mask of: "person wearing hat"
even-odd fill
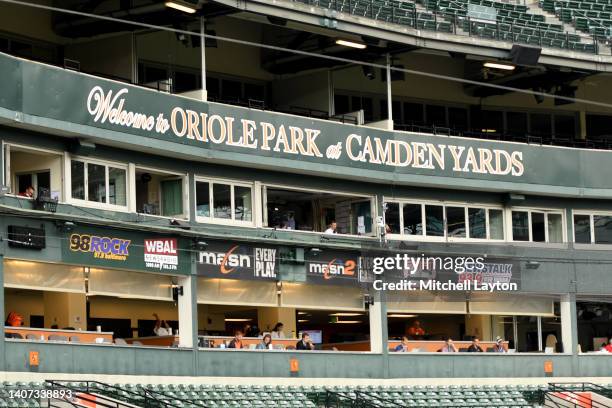
[[[508,351],[504,348],[503,344],[503,340],[502,338],[498,336],[496,339],[496,343],[494,347],[494,352],[499,353],[505,353]]]

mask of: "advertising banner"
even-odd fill
[[[90,228],[84,227],[67,233],[62,242],[62,259],[63,263],[108,268],[114,268],[176,274],[189,274],[190,268],[190,253],[186,251],[188,243],[176,237],[161,236],[153,233],[147,234],[115,229]]]

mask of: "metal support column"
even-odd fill
[[[202,100],[205,101],[207,100],[207,95],[206,72],[206,50],[205,27],[205,17],[201,15],[200,20],[200,30],[201,38],[200,36],[201,59],[201,66]]]
[[[393,131],[393,122],[392,101],[392,97],[391,74],[391,57],[389,53],[387,53],[387,67],[386,71],[387,93],[387,100],[388,122],[388,129]]]

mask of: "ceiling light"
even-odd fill
[[[515,65],[507,63],[499,62],[486,62],[482,65],[484,65],[484,67],[511,71],[515,69],[516,67]]]
[[[397,314],[389,314],[388,317],[395,318],[410,318],[417,317],[417,315],[411,314],[399,314],[395,313]]]
[[[339,324],[361,324],[362,322],[363,321],[357,320],[346,320],[340,321],[342,320],[339,320],[334,323]]]
[[[225,318],[225,322],[249,322],[253,320],[249,318]]]
[[[171,8],[187,13],[192,14],[196,12],[196,8],[190,5],[188,5],[182,2],[176,1],[167,1],[166,3],[165,1],[165,6]]]
[[[351,317],[360,316],[363,314],[361,313],[331,313],[333,314],[329,314],[329,316],[346,317]]]
[[[483,128],[482,130],[481,128],[481,132],[484,133],[493,133],[497,132],[496,129]]]
[[[300,311],[296,314],[301,315],[307,315],[307,312]]]
[[[300,323],[305,323],[310,321],[307,319],[301,319],[297,321]]]
[[[335,43],[338,45],[340,45],[348,47],[360,49],[365,49],[367,46],[365,44],[357,42],[351,40],[341,39],[337,39]]]

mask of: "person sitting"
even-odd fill
[[[337,225],[336,221],[332,221],[324,232],[326,234],[337,234]]]
[[[242,349],[243,347],[242,340],[243,336],[243,332],[240,330],[236,330],[234,338],[229,342],[228,348],[237,349]]]
[[[23,317],[19,314],[15,312],[9,312],[9,313],[5,322],[5,326],[14,327],[19,327],[23,326],[24,322],[24,321]]]
[[[456,347],[453,342],[453,341],[450,337],[446,339],[445,344],[440,351],[444,353],[455,352],[457,352],[458,351]]]
[[[153,317],[156,319],[155,324],[153,331],[156,336],[170,336],[172,332],[172,330],[168,323],[165,320],[161,321],[157,313],[153,313]]]
[[[32,186],[28,186],[25,190],[19,193],[18,196],[22,197],[33,198],[34,196],[35,190]]]
[[[610,338],[608,343],[609,344],[605,345],[604,350],[605,350],[609,353],[612,353],[612,338]]]
[[[497,337],[496,342],[496,343],[493,348],[493,352],[500,353],[506,353],[507,351],[503,345],[503,340],[501,337]]]
[[[409,340],[407,336],[403,336],[401,340],[401,343],[395,347],[394,351],[397,352],[406,352],[410,351],[408,349]]]
[[[467,352],[483,352],[483,350],[480,346],[479,343],[479,339],[476,337],[475,336],[472,340],[472,344],[468,347]]]
[[[408,327],[407,334],[408,336],[413,339],[422,339],[425,335],[426,333],[424,329],[422,328],[419,320],[415,320],[409,328]]]
[[[283,331],[284,326],[282,322],[278,322],[274,327],[271,333],[272,338],[285,338],[285,335]]]
[[[256,348],[258,350],[265,350],[272,349],[272,338],[270,334],[265,334],[263,337],[262,342],[257,345]]]
[[[315,347],[310,338],[310,337],[309,333],[303,332],[301,336],[301,340],[297,342],[296,346],[296,350],[314,350]]]

